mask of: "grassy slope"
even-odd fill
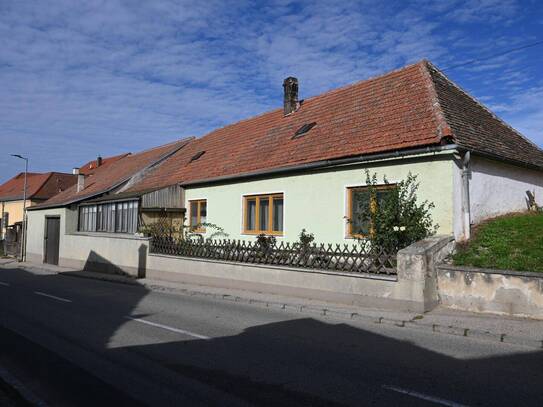
[[[489,268],[505,269],[522,271],[543,272],[543,214],[525,214],[513,215],[497,218],[480,225],[467,245],[460,246],[453,258],[456,265],[462,265]]]

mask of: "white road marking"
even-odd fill
[[[68,299],[63,298],[52,295],[46,293],[35,291],[34,293],[38,295],[54,299],[59,301],[72,303],[72,301]]]
[[[166,330],[186,335],[200,339],[208,340],[212,338],[202,335],[192,332],[161,324],[153,322],[138,318],[135,318],[127,316],[128,319],[145,324]]]
[[[432,402],[438,404],[450,407],[466,407],[465,405],[448,400],[431,396],[425,394],[410,390],[403,389],[395,386],[383,385],[382,388],[389,390],[408,395],[413,397]]]
[[[0,285],[9,287],[11,285],[9,283],[1,282],[0,280]]]

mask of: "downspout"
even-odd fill
[[[470,151],[466,151],[463,157],[462,162],[462,205],[463,225],[464,239],[469,241],[470,237],[471,222],[470,205],[469,180],[471,173],[469,168],[470,160]]]

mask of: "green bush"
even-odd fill
[[[393,185],[383,176],[383,183],[387,186],[386,193],[381,192],[382,183],[378,182],[377,175],[366,170],[366,185],[369,196],[369,202],[362,202],[361,209],[356,220],[358,224],[365,223],[369,225],[369,233],[360,239],[364,244],[369,240],[372,247],[382,248],[387,251],[394,252],[406,247],[415,242],[435,234],[439,225],[434,225],[431,215],[431,211],[435,206],[432,202],[424,201],[419,203],[417,199],[417,193],[419,186],[416,175],[409,173],[405,179]]]

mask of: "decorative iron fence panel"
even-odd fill
[[[321,244],[304,245],[297,243],[282,242],[271,245],[248,241],[227,239],[223,240],[196,241],[189,239],[178,239],[168,236],[158,236],[151,239],[150,252],[152,253],[186,257],[271,265],[355,273],[396,274],[396,253],[387,253],[382,249],[359,245]]]

